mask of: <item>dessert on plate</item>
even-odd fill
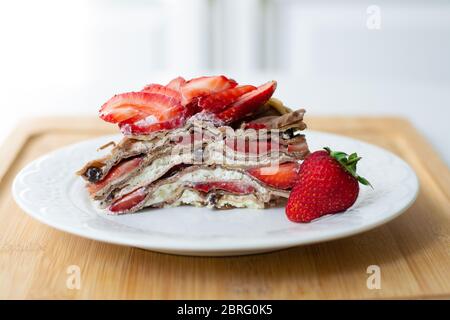
[[[299,167],[309,152],[303,131],[306,127],[303,118],[305,110],[291,110],[272,97],[277,85],[273,80],[260,86],[242,85],[224,76],[208,76],[189,80],[179,77],[171,81],[167,85],[149,84],[140,91],[115,95],[100,108],[100,118],[105,121],[118,124],[123,136],[122,140],[104,157],[90,161],[77,173],[85,179],[89,196],[110,213],[115,214],[132,213],[146,207],[158,207],[190,205],[221,209],[232,208],[261,208],[284,205],[298,177]]]

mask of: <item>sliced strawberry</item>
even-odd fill
[[[110,110],[106,110],[106,106],[104,105],[103,105],[101,110],[100,111],[100,118],[107,122],[115,123],[119,123],[131,119],[141,119],[145,117],[145,113],[144,113],[137,109],[131,106],[123,106],[114,110],[114,111]]]
[[[126,120],[122,121],[119,123],[119,127],[123,126],[125,124],[132,124],[148,117],[148,115],[142,112],[138,112],[136,115]]]
[[[158,131],[169,130],[180,127],[184,124],[186,118],[182,117],[178,117],[180,118],[175,118],[171,120],[156,123],[152,123],[151,117],[149,122],[144,119],[134,122],[128,122],[128,121],[120,123],[119,126],[121,130],[124,135],[145,135],[154,132]]]
[[[185,84],[186,82],[186,80],[182,77],[177,77],[169,82],[166,86],[166,87],[176,91],[180,92],[181,88],[181,86]]]
[[[244,129],[255,129],[253,130],[267,129],[267,126],[265,124],[261,123],[247,123],[244,125]]]
[[[237,101],[232,104],[226,109],[218,114],[217,117],[226,123],[231,123],[242,118],[251,114],[257,110],[261,106],[268,101],[274,92],[277,84],[276,81],[271,81],[259,87],[255,90],[249,92],[241,96]]]
[[[237,194],[248,194],[252,193],[256,191],[252,185],[245,183],[241,181],[236,182],[228,181],[216,181],[214,182],[202,182],[194,183],[193,186],[196,190],[207,193],[211,191],[219,190],[223,190],[229,192]]]
[[[146,86],[141,90],[143,92],[160,94],[168,97],[178,99],[176,100],[181,100],[181,96],[180,92],[175,90],[168,87],[157,84],[150,84]]]
[[[289,189],[293,187],[298,180],[299,164],[295,162],[289,162],[278,165],[278,167],[264,167],[252,168],[247,171],[248,173],[260,181],[272,187],[280,189]]]
[[[201,109],[215,113],[221,111],[231,104],[239,99],[243,94],[247,93],[256,89],[256,87],[249,85],[244,85],[214,93],[210,95],[201,97],[198,103]]]
[[[237,82],[224,76],[209,76],[207,77],[202,77],[191,79],[181,86],[182,101],[183,105],[188,104],[193,98],[198,97],[209,94],[222,91],[227,89],[237,87]]]
[[[196,110],[190,105],[185,106],[177,105],[181,106],[175,114],[171,114],[172,118],[168,119],[164,121],[159,120],[153,115],[142,117],[140,114],[118,124],[123,134],[128,135],[146,135],[158,131],[169,130],[180,127],[185,124],[186,119],[194,114]],[[167,118],[170,114],[165,114],[166,117],[160,117],[159,119]]]
[[[163,122],[181,122],[174,121],[186,115],[186,108],[181,105],[178,99],[171,98],[165,95],[155,93],[141,92],[130,92],[117,95],[112,98],[101,107],[100,114],[100,118],[109,122],[124,124],[136,123],[142,121],[141,125],[148,126],[152,124],[157,124]]]
[[[301,144],[296,144],[288,145],[287,148],[288,153],[294,153],[298,152],[303,153],[308,151],[308,148],[306,144],[304,143],[299,143]]]
[[[142,202],[146,197],[147,193],[145,188],[144,187],[136,190],[126,195],[112,204],[109,209],[111,212],[118,213],[124,212],[129,210],[133,208]]]
[[[271,141],[256,140],[252,140],[239,138],[240,139],[234,138],[227,138],[224,143],[230,148],[237,152],[243,153],[254,154],[265,154],[268,152],[279,150],[279,144],[271,143]]]
[[[133,158],[134,159],[125,160],[121,162],[112,168],[105,177],[105,178],[100,181],[96,183],[90,184],[88,186],[88,191],[93,194],[104,188],[107,185],[117,179],[137,168],[141,164],[143,160],[141,157]]]

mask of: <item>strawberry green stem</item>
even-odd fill
[[[373,188],[369,181],[364,178],[360,176],[356,173],[358,161],[362,159],[356,154],[358,153],[353,153],[349,155],[344,152],[338,151],[333,151],[328,147],[323,148],[328,152],[331,157],[338,161],[340,165],[360,183],[371,187]]]

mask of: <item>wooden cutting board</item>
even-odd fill
[[[450,174],[448,169],[424,139],[407,121],[396,118],[307,118],[310,129],[333,132],[358,138],[387,148],[406,160],[417,172],[422,186],[416,203],[404,214],[385,225],[359,235],[330,242],[288,249],[273,253],[239,257],[217,258],[175,256],[93,241],[55,230],[34,220],[19,209],[12,198],[10,190],[12,181],[19,170],[33,159],[62,146],[101,135],[116,132],[115,128],[93,118],[70,118],[32,119],[21,124],[0,150],[0,298],[49,299],[241,299],[292,299],[441,298],[450,298]],[[372,265],[380,266],[381,289],[369,289],[367,268]],[[78,274],[69,266],[79,266],[81,286],[78,290],[71,280]]]

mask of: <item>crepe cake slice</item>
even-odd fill
[[[282,203],[288,196],[297,176],[299,164],[309,152],[305,138],[300,132],[307,127],[303,121],[304,110],[292,111],[271,96],[277,84],[273,81],[257,88],[252,86],[239,86],[233,80],[224,85],[224,76],[218,77],[203,77],[187,81],[181,78],[175,79],[165,87],[180,92],[178,96],[169,90],[172,99],[179,99],[179,104],[190,110],[180,112],[181,121],[168,120],[161,117],[138,113],[143,110],[150,112],[146,105],[136,104],[116,105],[116,109],[102,106],[101,117],[120,119],[119,126],[125,135],[121,142],[105,157],[89,162],[77,173],[87,180],[87,188],[92,199],[98,201],[100,206],[115,214],[135,212],[145,207],[157,207],[176,206],[184,204],[222,209],[234,207],[264,208]],[[164,86],[150,85],[143,90],[150,90],[152,95],[167,91]],[[177,105],[172,100],[170,105]],[[114,114],[115,109],[120,115]],[[183,88],[185,84],[189,90]]]
[[[79,172],[88,182],[88,189],[93,199],[98,200],[102,207],[109,208],[111,212],[122,213],[136,211],[145,206],[157,207],[184,204],[202,205],[219,208],[232,207],[254,207],[261,208],[278,203],[281,198],[286,198],[295,180],[298,163],[309,153],[305,138],[300,132],[305,126],[302,120],[303,110],[272,118],[271,122],[264,118],[266,127],[288,125],[287,129],[271,128],[268,133],[276,132],[276,142],[252,140],[257,130],[248,127],[248,123],[241,124],[244,129],[233,129],[229,127],[217,127],[203,122],[203,133],[200,137],[200,142],[196,148],[195,123],[190,123],[182,129],[171,131],[157,137],[144,140],[126,136],[111,152],[107,157],[90,162]],[[265,175],[258,171],[262,167],[268,167],[275,163],[279,163],[280,172]],[[224,135],[223,132],[232,130],[234,135]],[[174,184],[171,179],[175,176],[181,178]],[[297,123],[287,122],[295,118]],[[198,153],[202,157],[199,164]],[[250,122],[254,126],[257,122]]]

